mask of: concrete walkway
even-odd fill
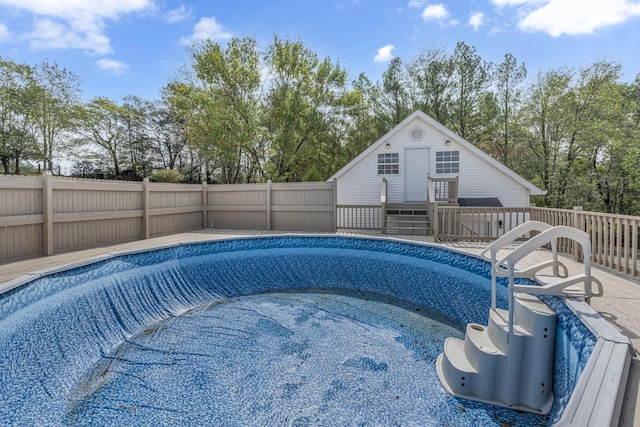
[[[640,282],[604,269],[593,267],[592,274],[603,283],[604,296],[592,299],[591,304],[601,315],[631,340],[635,354],[632,364],[620,422],[621,427],[640,427],[640,396],[639,392],[640,376],[640,288]],[[283,234],[275,233],[230,230],[205,229],[197,231],[159,237],[150,239],[59,254],[48,257],[38,257],[10,263],[0,264],[0,284],[10,281],[25,274],[57,267],[107,254],[144,249],[185,242],[192,242],[259,234]],[[487,245],[474,243],[457,243],[446,245],[461,251],[478,255]],[[582,265],[567,257],[562,257],[563,262],[567,265],[570,275],[582,271]],[[534,254],[522,261],[523,265],[537,263],[544,255],[544,251],[538,254]],[[429,236],[386,236],[411,240],[429,241]]]

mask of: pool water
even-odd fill
[[[479,425],[549,425],[558,419],[596,340],[557,298],[548,301],[559,314],[554,384],[556,403],[549,417],[539,416],[451,397],[442,389],[435,370],[435,361],[447,336],[463,337],[463,326],[470,321],[486,323],[490,298],[489,266],[478,259],[428,246],[372,239],[291,236],[232,240],[171,248],[117,257],[94,264],[45,276],[0,296],[0,425],[428,425],[474,426]],[[506,290],[500,285],[498,305],[506,305]]]

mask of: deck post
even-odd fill
[[[208,184],[205,178],[202,182],[203,189],[202,192],[202,228],[208,228]]]
[[[332,189],[333,217],[333,233],[337,232],[338,225],[337,210],[337,178],[332,179]]]
[[[580,221],[580,213],[582,210],[582,206],[574,206],[573,211],[573,216],[572,220],[573,222],[572,226],[582,231],[589,232],[583,229],[583,225]],[[580,262],[582,256],[578,242],[574,240],[572,249],[573,253],[573,257],[575,261]]]
[[[44,171],[42,175],[43,183],[42,201],[43,205],[43,252],[45,256],[49,256],[53,255],[54,248],[53,241],[53,183],[51,171]]]
[[[271,231],[272,227],[271,221],[272,213],[272,181],[269,179],[266,184],[266,227],[268,231]]]
[[[143,193],[142,197],[143,213],[142,236],[143,239],[148,239],[150,235],[150,217],[149,213],[150,197],[149,184],[150,186],[149,178],[143,178]]]

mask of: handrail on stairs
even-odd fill
[[[386,177],[383,177],[382,180],[380,197],[381,209],[381,214],[382,218],[381,219],[382,224],[381,231],[384,235],[386,231],[386,213],[387,191],[387,181]]]
[[[489,252],[492,269],[492,309],[495,309],[496,276],[508,277],[508,308],[509,318],[508,322],[509,334],[513,334],[513,322],[515,301],[514,293],[521,292],[532,294],[540,294],[564,296],[582,296],[588,300],[593,296],[602,296],[602,284],[592,276],[590,262],[591,244],[589,235],[585,232],[572,227],[560,226],[551,227],[547,224],[534,221],[530,221],[523,224],[492,243],[481,255],[484,259],[488,259],[487,252]],[[557,260],[557,241],[562,238],[571,239],[581,245],[584,255],[584,273],[569,277],[567,267]],[[516,264],[523,258],[533,251],[550,244],[552,248],[552,260],[544,262],[526,269],[516,270]],[[545,285],[518,285],[514,283],[516,277],[526,277],[533,278],[536,272],[549,266],[553,267],[555,276],[559,277],[558,281]],[[522,244],[502,258],[497,259],[497,254],[499,250],[515,240],[519,236],[532,231],[541,232]],[[577,290],[567,290],[568,286],[583,282],[585,288]],[[592,288],[592,283],[598,287],[598,292],[594,294]],[[558,266],[563,268],[563,274],[559,274]]]
[[[438,239],[439,226],[438,221],[438,202],[436,198],[435,189],[434,183],[431,177],[427,177],[427,209],[429,217],[431,230],[430,230],[434,237],[434,240],[437,241]]]

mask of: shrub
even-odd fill
[[[183,176],[178,172],[174,170],[168,169],[161,169],[153,172],[150,177],[150,181],[158,182],[171,183],[179,183],[183,181]]]

